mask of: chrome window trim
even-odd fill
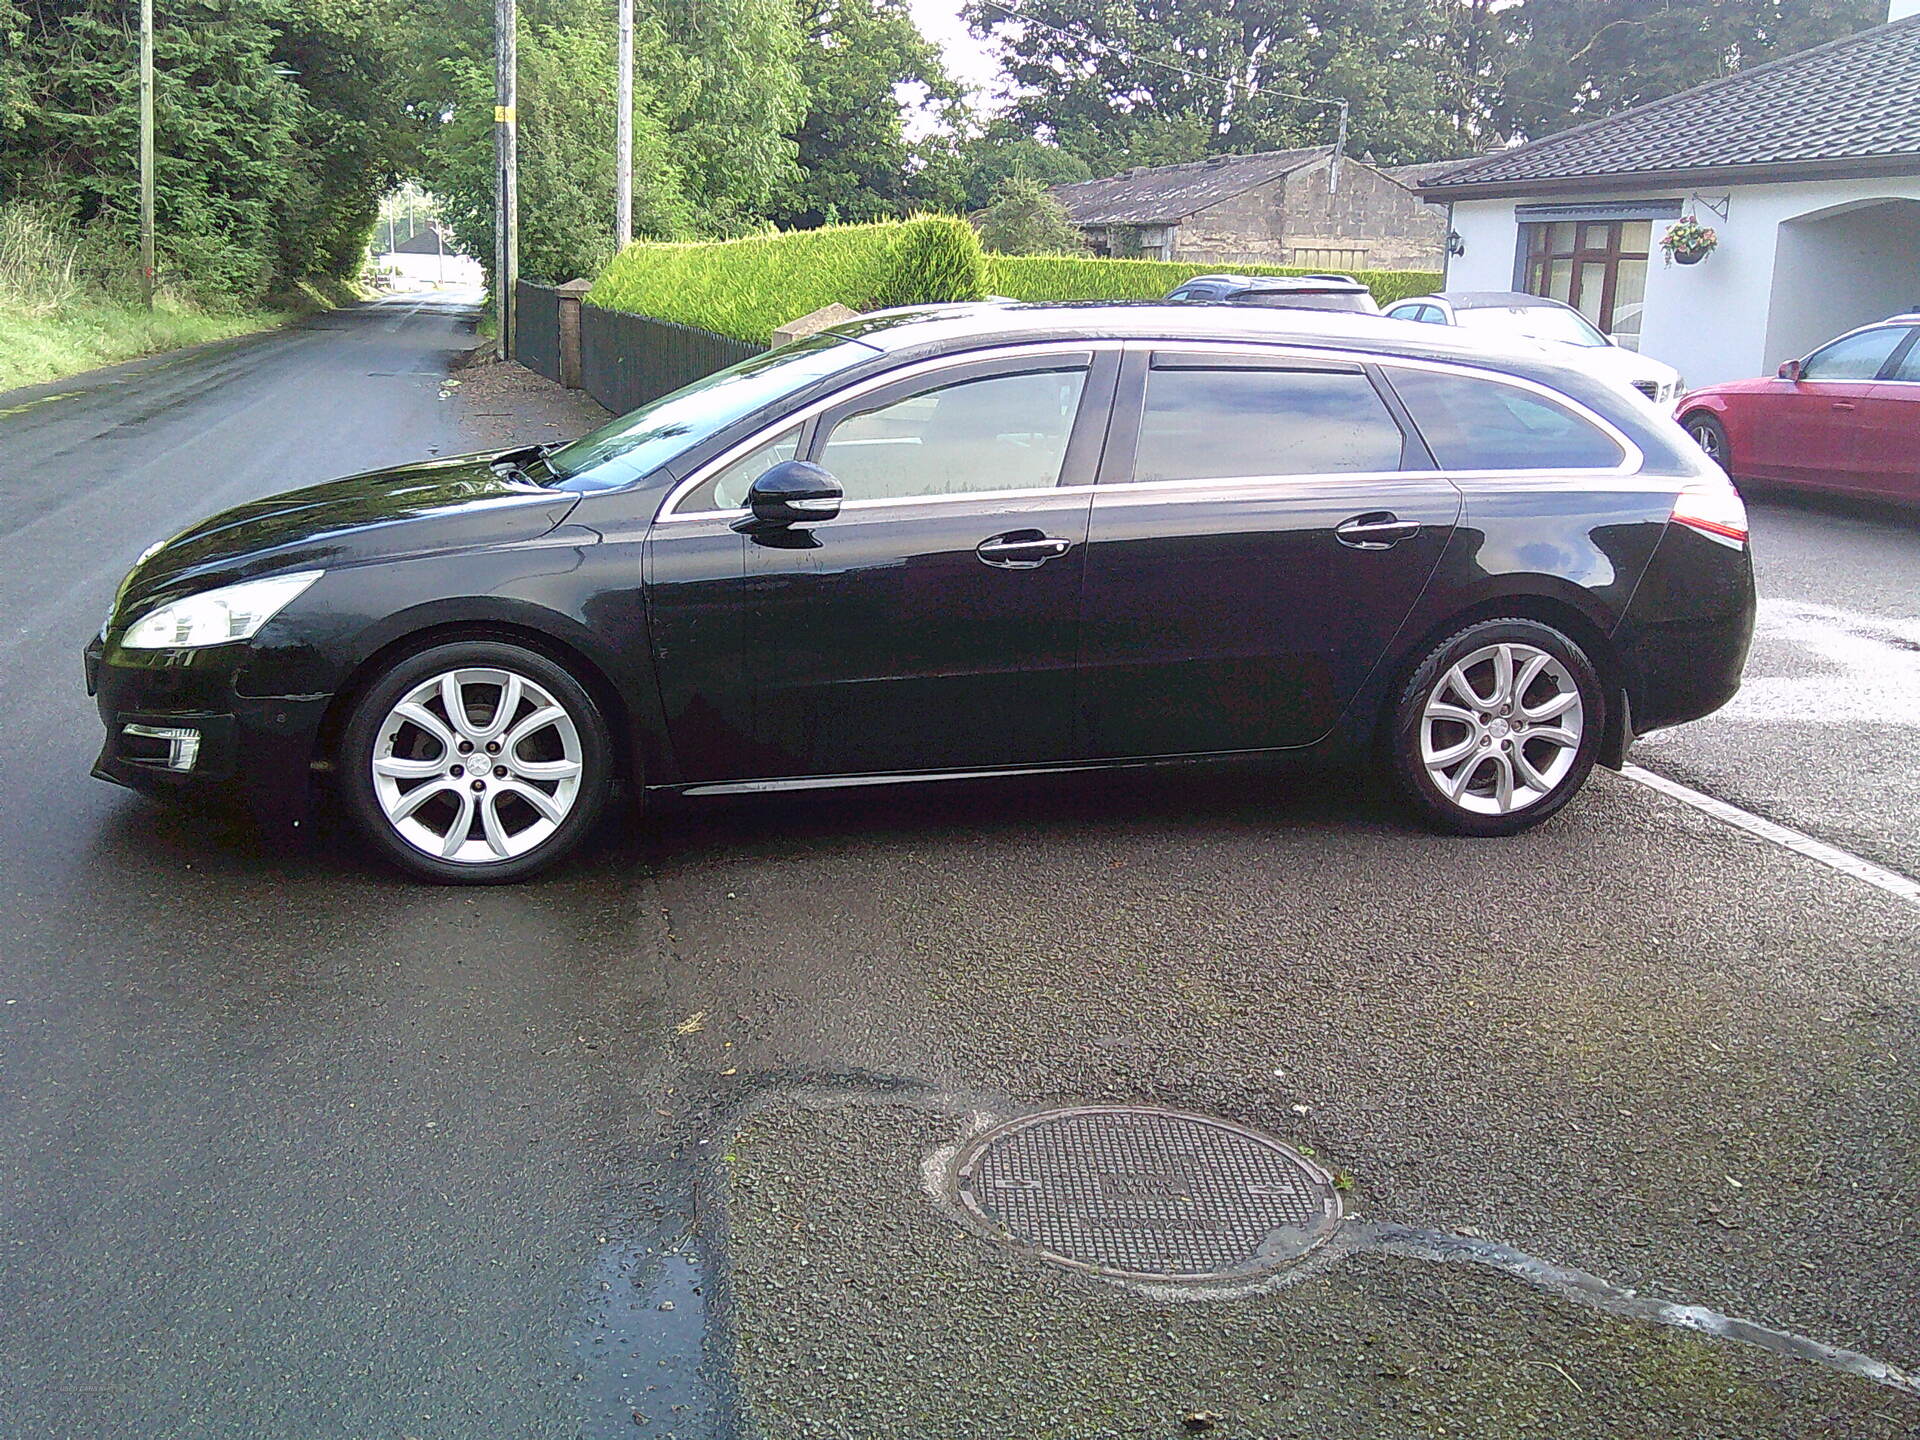
[[[1865,324],[1836,336],[1807,353],[1800,361],[1803,368],[1816,357],[1853,338],[1879,330],[1910,330],[1920,327],[1915,321],[1891,318]],[[1858,384],[1889,383],[1878,380],[1877,371],[1875,376],[1862,379],[1855,377],[1823,377],[1802,375],[1797,383]],[[1880,368],[1884,369],[1905,342],[1898,339]]]
[[[731,520],[747,513],[745,506],[722,510],[676,511],[677,503],[715,474],[791,426],[803,425],[829,410],[894,383],[998,359],[1113,353],[1123,348],[1123,340],[1093,340],[1002,345],[950,353],[891,369],[818,399],[753,434],[697,468],[672,488],[657,514],[655,524],[669,524],[723,517]],[[916,504],[1065,493],[1086,487],[1051,487],[1040,489],[964,492],[948,495],[879,498],[844,502],[841,512],[887,505]]]
[[[1183,352],[1245,357],[1248,353],[1289,356],[1319,360],[1344,360],[1374,366],[1389,374],[1394,367],[1425,370],[1523,389],[1564,408],[1593,425],[1620,447],[1623,459],[1610,467],[1539,467],[1527,470],[1450,469],[1442,464],[1431,470],[1380,472],[1330,472],[1335,476],[1347,474],[1375,474],[1381,478],[1439,474],[1449,476],[1483,476],[1539,475],[1571,477],[1639,474],[1645,463],[1644,451],[1617,426],[1582,402],[1551,387],[1520,376],[1475,365],[1469,360],[1430,360],[1364,351],[1322,350],[1300,345],[1275,346],[1243,340],[1178,341]],[[1125,343],[1150,350],[1175,342],[1132,340]],[[1325,475],[1292,475],[1271,477],[1279,481],[1329,477]],[[1157,484],[1186,482],[1128,481],[1115,484]]]
[[[1427,370],[1523,389],[1563,407],[1599,429],[1621,448],[1623,460],[1613,467],[1540,467],[1524,469],[1433,469],[1304,473],[1254,477],[1211,477],[1193,480],[1118,481],[1105,484],[965,492],[955,494],[875,498],[844,502],[842,512],[921,505],[1020,499],[1087,493],[1153,490],[1192,490],[1261,484],[1280,486],[1319,481],[1390,481],[1439,476],[1450,480],[1538,482],[1593,477],[1639,477],[1645,463],[1644,451],[1614,424],[1579,400],[1538,382],[1461,361],[1447,361],[1241,340],[1225,341],[1182,337],[1178,340],[1097,340],[1001,346],[934,357],[892,370],[820,399],[749,436],[706,463],[673,488],[657,516],[657,525],[739,518],[747,508],[677,512],[672,507],[711,476],[766,441],[829,410],[891,383],[991,359],[1110,352],[1136,347],[1149,350],[1176,343],[1186,353],[1218,353],[1224,358],[1273,358],[1281,369],[1288,357]],[[1663,477],[1647,477],[1649,490],[1676,488]]]
[[[1524,475],[1583,476],[1637,475],[1645,465],[1645,453],[1627,434],[1602,415],[1574,397],[1527,378],[1476,366],[1472,362],[1382,357],[1373,362],[1389,373],[1394,367],[1420,369],[1501,384],[1528,391],[1566,409],[1597,428],[1621,448],[1623,459],[1616,465],[1604,467],[1538,467],[1524,470],[1452,469],[1441,464],[1439,473],[1465,477]]]

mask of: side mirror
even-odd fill
[[[1777,372],[1778,378],[1797,383],[1802,377],[1803,367],[1802,361],[1798,359],[1790,359],[1780,365]]]
[[[839,513],[844,492],[839,482],[824,468],[805,461],[783,461],[772,466],[752,483],[746,499],[750,514],[735,523],[733,528],[744,531],[779,529],[831,520]]]

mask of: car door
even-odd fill
[[[1075,668],[1090,489],[1118,365],[1117,348],[1027,349],[924,369],[835,404],[816,419],[804,453],[837,477],[846,493],[838,516],[802,531],[747,536],[741,637],[752,700],[756,775],[794,778],[1043,764],[1072,758]]]
[[[1735,418],[1739,434],[1729,437],[1743,474],[1756,478],[1822,486],[1849,485],[1859,460],[1860,413],[1874,380],[1905,336],[1905,328],[1880,326],[1841,337],[1806,357],[1797,380],[1777,379],[1741,407],[1745,413]]]
[[[1461,501],[1365,365],[1250,346],[1134,347],[1128,350],[1107,451],[1090,518],[1082,633],[1081,710],[1088,754],[1104,757],[1172,755],[1299,746],[1325,736],[1381,656],[1426,583],[1459,516]]]
[[[1920,329],[1909,329],[1905,340],[1870,388],[1861,413],[1856,477],[1860,486],[1874,494],[1910,503],[1920,502]]]

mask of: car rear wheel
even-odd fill
[[[1476,836],[1511,835],[1544,821],[1572,798],[1590,774],[1605,725],[1605,695],[1594,666],[1578,644],[1557,628],[1513,617],[1472,623],[1435,647],[1416,668],[1396,704],[1390,733],[1391,765],[1397,789],[1421,819],[1441,830]]]
[[[1693,412],[1684,418],[1683,427],[1687,433],[1714,462],[1730,474],[1730,449],[1726,432],[1721,422],[1712,414],[1705,412]]]
[[[586,690],[560,665],[518,645],[472,640],[438,646],[398,662],[364,692],[345,727],[340,762],[348,805],[359,830],[387,858],[410,874],[444,883],[487,884],[524,879],[561,859],[591,831],[611,783],[611,746],[605,721]]]

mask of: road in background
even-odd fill
[[[977,1116],[1060,1102],[1148,1100],[1230,1117],[1314,1149],[1361,1217],[1481,1235],[1653,1294],[1751,1318],[1911,1366],[1920,1360],[1911,1186],[1920,1115],[1920,912],[1610,775],[1548,827],[1510,841],[1472,843],[1421,834],[1339,776],[1200,781],[1190,773],[741,801],[609,821],[603,844],[541,883],[482,891],[403,883],[335,836],[298,855],[265,854],[248,831],[168,810],[86,778],[100,736],[78,659],[124,568],[145,545],[224,505],[360,467],[463,449],[506,383],[444,386],[444,365],[471,341],[472,308],[413,297],[0,400],[0,1342],[9,1437],[591,1437],[1175,1435],[1197,1414],[1219,1435],[1329,1439],[1472,1434],[1887,1437],[1915,1433],[1920,1406],[1884,1387],[1723,1341],[1608,1318],[1486,1270],[1362,1254],[1268,1296],[1173,1304],[1003,1255],[950,1223],[922,1190],[922,1164]],[[1912,535],[1884,524],[1782,510],[1757,521],[1770,598],[1899,621]],[[1738,716],[1741,729],[1659,741],[1675,768],[1715,754],[1746,785],[1737,750],[1800,733]],[[1791,754],[1853,813],[1872,802],[1850,750],[1827,736]],[[1830,661],[1787,636],[1759,651],[1761,677],[1817,676]],[[1804,553],[1805,591],[1778,557]]]

